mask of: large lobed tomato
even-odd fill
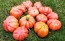
[[[41,6],[42,8],[42,6],[41,2],[36,2],[35,4],[34,2],[34,8],[35,6],[38,10]]]
[[[13,16],[9,16],[5,19],[7,20],[4,20],[3,27],[5,31],[8,31],[13,32],[17,27],[18,29],[19,23],[18,25],[18,20]]]
[[[30,1],[27,1],[22,3],[26,8],[28,8],[33,6],[33,3]]]
[[[43,7],[43,6],[39,8],[39,12],[46,15],[50,13],[51,11],[52,13],[52,9],[49,7]]]
[[[43,22],[37,22],[34,26],[34,31],[39,35],[37,36],[43,37],[47,36],[49,31],[48,28],[48,26]]]
[[[24,26],[29,29],[30,28],[32,28],[36,21],[35,20],[32,16],[28,15],[27,15],[23,17],[19,20],[20,26]]]
[[[49,13],[47,16],[49,19],[58,19],[58,14],[54,12]]]
[[[21,26],[23,27],[18,27],[13,33],[13,38],[16,40],[21,40],[19,41],[23,40],[28,37],[28,30],[24,27],[26,26]]]
[[[61,27],[61,22],[58,20],[54,19],[50,19],[50,21],[49,19],[47,23],[49,27],[49,28],[54,31],[57,30],[59,30]]]
[[[10,10],[10,15],[15,16],[13,17],[18,18],[24,13],[16,7],[12,7],[11,12]]]
[[[30,7],[28,10],[28,14],[34,17],[38,15],[39,13],[39,12],[36,7]]]
[[[48,19],[46,18],[48,17],[43,14],[40,14],[36,16],[36,20],[38,21],[47,22]]]

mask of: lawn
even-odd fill
[[[62,28],[60,30],[56,31],[51,31],[50,29],[49,34],[47,37],[43,38],[38,37],[33,30],[34,29],[30,29],[29,32],[29,36],[23,41],[65,41],[65,0],[31,0],[33,3],[39,1],[44,5],[42,6],[48,6],[52,8],[54,12],[58,13],[59,17],[59,19],[62,23]],[[12,7],[22,3],[22,2],[26,0],[0,0],[0,41],[17,41],[13,39],[12,34],[12,33],[4,31],[2,27],[3,20],[5,20],[8,15],[9,17],[9,12],[11,8]]]

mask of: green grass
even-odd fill
[[[54,12],[58,13],[59,17],[59,19],[62,23],[62,28],[60,30],[56,31],[51,31],[50,29],[49,34],[47,37],[43,38],[38,37],[33,30],[34,29],[30,29],[29,31],[29,35],[28,38],[27,38],[23,41],[65,41],[65,0],[38,0],[34,1],[36,0],[31,0],[33,3],[39,1],[44,5],[42,6],[48,6],[52,8]],[[9,12],[11,8],[12,7],[22,3],[22,2],[26,0],[0,0],[0,41],[17,41],[13,39],[12,34],[12,33],[4,31],[2,27],[3,22],[9,14]]]

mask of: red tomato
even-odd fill
[[[59,30],[61,27],[61,22],[58,20],[54,19],[50,19],[50,21],[49,19],[47,23],[49,27],[49,28],[54,31],[57,30]]]
[[[38,8],[38,10],[41,6],[42,8],[42,6],[41,2],[36,2],[35,4],[34,2],[34,7]]]
[[[23,5],[18,5],[17,8],[23,12],[26,12],[26,7],[22,4]]]
[[[13,38],[16,40],[21,40],[19,41],[23,40],[28,37],[28,30],[24,27],[26,26],[21,26],[23,27],[18,27],[13,33]]]
[[[39,13],[39,12],[36,7],[30,7],[28,10],[28,14],[34,17],[38,15]]]
[[[54,12],[49,13],[47,16],[49,19],[58,19],[58,14]]]
[[[52,13],[52,9],[49,7],[40,7],[39,10],[39,12],[46,15],[50,13],[51,11]]]
[[[12,7],[11,12],[10,10],[10,15],[15,16],[13,17],[18,18],[24,13],[16,7]]]
[[[48,26],[43,22],[37,22],[34,26],[34,30],[37,34],[38,36],[43,37],[47,36],[49,31],[48,28]]]
[[[31,16],[29,15],[27,15],[23,17],[19,20],[20,26],[24,26],[29,29],[30,28],[32,28],[35,23],[35,19]]]
[[[32,7],[32,5],[33,5],[31,1],[27,1],[22,3],[26,8]]]
[[[18,29],[19,23],[18,25],[18,20],[13,16],[9,16],[5,19],[7,20],[4,20],[3,27],[5,31],[8,31],[13,32],[17,27]]]
[[[47,22],[48,19],[46,18],[48,17],[43,14],[40,14],[36,16],[36,20],[38,21]]]

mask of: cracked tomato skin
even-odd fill
[[[35,7],[30,7],[28,10],[28,14],[34,17],[38,15],[39,13],[38,9]]]
[[[47,16],[49,19],[58,19],[58,14],[54,12],[49,13]]]
[[[10,15],[14,16],[15,18],[19,18],[23,13],[23,11],[19,10],[17,7],[17,6],[13,7],[12,7],[10,11]]]
[[[46,18],[48,17],[43,14],[40,14],[36,16],[36,20],[39,21],[43,22],[47,22],[48,19]]]
[[[35,4],[34,2],[34,8],[35,6],[38,10],[41,6],[42,8],[42,6],[41,2],[36,2]]]
[[[26,1],[22,3],[26,8],[32,7],[33,5],[34,4],[30,1]]]
[[[39,12],[43,14],[47,15],[52,12],[52,9],[49,7],[43,7],[43,6],[39,8]]]
[[[20,26],[25,26],[27,29],[32,28],[36,21],[35,20],[32,16],[28,15],[27,15],[23,17],[19,20]]]
[[[28,32],[27,28],[24,27],[26,26],[21,26],[23,27],[18,27],[13,33],[13,38],[16,40],[21,40],[19,41],[23,40],[28,37]]]
[[[49,27],[49,28],[54,31],[59,30],[61,27],[61,22],[58,20],[54,19],[50,19],[50,21],[49,19],[47,23]]]
[[[19,23],[18,25],[18,20],[13,16],[9,16],[5,19],[7,20],[4,20],[3,25],[4,30],[6,31],[13,32],[17,27],[18,29]]]
[[[37,22],[34,26],[34,30],[37,34],[38,36],[42,37],[42,38],[47,36],[49,31],[48,28],[47,24],[46,24],[43,22]]]

